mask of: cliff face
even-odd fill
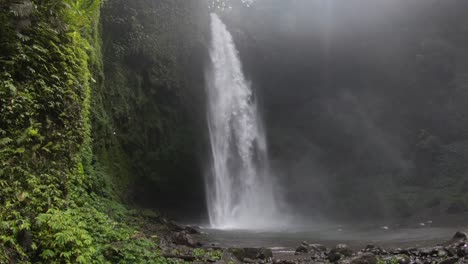
[[[102,9],[100,0],[75,0],[59,1],[13,0],[0,2],[0,127],[0,262],[88,263],[97,262],[131,263],[131,259],[150,259],[164,263],[156,251],[155,239],[151,236],[133,236],[139,229],[134,218],[135,214],[125,208],[119,201],[137,201],[143,205],[156,207],[190,205],[182,201],[191,200],[203,206],[203,189],[197,159],[198,130],[203,94],[203,62],[207,35],[204,31],[207,15],[205,2],[183,1],[106,1]],[[111,250],[113,243],[119,243],[119,248]]]
[[[203,181],[198,159],[204,136],[200,133],[203,118],[204,78],[204,68],[207,41],[209,37],[207,32],[208,24],[207,6],[204,2],[184,1],[124,1],[117,0],[105,2],[102,11],[104,70],[105,81],[98,97],[102,102],[103,117],[96,116],[94,126],[105,130],[96,132],[95,137],[102,140],[97,147],[98,151],[113,155],[110,149],[118,146],[121,157],[125,162],[120,162],[120,157],[111,157],[110,168],[120,171],[125,163],[125,170],[122,177],[130,181],[130,191],[128,197],[144,205],[169,209],[194,210],[201,211],[204,206]]]

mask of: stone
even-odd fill
[[[167,225],[171,230],[176,231],[184,231],[185,229],[185,228],[174,221],[169,221],[168,220]]]
[[[308,247],[304,246],[305,245],[301,245],[296,249],[295,254],[297,255],[305,253],[308,253],[309,251]]]
[[[463,243],[459,245],[457,249],[457,255],[460,257],[467,257],[468,255],[468,244],[465,244]]]
[[[442,258],[446,257],[448,254],[448,252],[444,249],[439,249],[437,253],[437,257]]]
[[[366,250],[371,250],[376,248],[376,246],[372,244],[370,244],[366,246],[365,249]]]
[[[178,245],[184,245],[190,247],[196,247],[199,245],[197,241],[194,240],[191,235],[186,233],[187,232],[181,231],[183,232],[177,232],[173,233],[172,238],[173,242]]]
[[[459,231],[455,233],[452,239],[452,241],[460,242],[461,241],[466,241],[468,238],[467,233]]]
[[[397,255],[399,256],[395,256],[395,260],[400,264],[410,264],[411,262],[411,260],[409,256],[405,255]]]
[[[433,251],[433,249],[431,248],[421,248],[419,252],[421,256],[428,256],[432,255]]]
[[[314,251],[319,251],[326,252],[327,250],[326,246],[325,246],[321,244],[310,244],[309,246],[310,248],[316,250]]]
[[[328,254],[328,258],[331,262],[335,262],[339,260],[344,257],[348,257],[352,256],[353,252],[347,245],[343,244],[338,244],[335,248],[331,249],[329,253]]]
[[[441,264],[454,264],[458,262],[459,258],[453,257],[451,258],[449,258],[444,260],[438,263]]]
[[[183,229],[189,234],[200,234],[199,228],[197,227],[191,226],[187,226]]]
[[[259,259],[266,260],[271,260],[273,256],[273,254],[271,250],[266,248],[230,248],[229,250],[238,260],[242,261],[247,258],[255,260]]]
[[[350,263],[353,264],[377,264],[378,260],[374,254],[370,253],[365,253],[353,258]]]

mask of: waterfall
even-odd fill
[[[208,99],[207,114],[212,156],[210,170],[206,178],[208,211],[211,225],[215,228],[226,229],[259,229],[272,227],[280,224],[274,180],[269,170],[266,139],[261,120],[258,113],[256,100],[249,83],[245,79],[239,57],[231,35],[224,24],[216,14],[211,14],[211,23],[212,39],[210,51],[211,64],[207,74],[207,93]]]

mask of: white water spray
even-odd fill
[[[274,183],[270,173],[268,163],[267,146],[263,129],[257,110],[257,105],[249,83],[245,79],[239,57],[231,35],[223,23],[216,14],[211,14],[211,20],[212,42],[210,52],[211,64],[207,76],[208,112],[208,120],[212,154],[211,170],[207,178],[207,200],[211,227],[225,229],[262,229],[276,227],[283,224],[278,216],[277,198],[273,187]]]

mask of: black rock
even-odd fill
[[[316,251],[326,252],[327,250],[326,246],[325,246],[321,244],[311,244],[309,245],[310,249],[312,249]]]
[[[248,258],[244,258],[243,261],[245,263],[256,263],[256,260],[255,260]]]
[[[353,264],[375,264],[379,261],[378,260],[374,254],[370,253],[364,253],[360,255],[353,258],[350,263]]]
[[[465,244],[463,243],[459,245],[457,249],[457,255],[460,257],[468,257],[468,244]]]
[[[376,248],[376,246],[372,244],[370,244],[366,246],[365,249],[366,250],[371,250]]]
[[[400,264],[410,264],[411,262],[411,260],[409,256],[405,255],[399,255],[395,257],[396,261]]]
[[[185,229],[185,228],[174,221],[169,221],[168,220],[167,225],[171,230],[176,231],[184,231]]]
[[[440,258],[444,258],[448,256],[448,252],[444,249],[439,249],[437,253],[437,257]]]
[[[438,263],[441,264],[454,264],[458,262],[459,258],[453,257],[454,258],[449,258],[444,260]]]
[[[335,262],[339,260],[344,257],[348,257],[352,256],[353,252],[347,245],[343,244],[340,244],[335,247],[336,248],[331,249],[329,253],[328,254],[328,258],[331,262]]]
[[[176,232],[172,235],[172,239],[175,244],[179,245],[183,245],[191,247],[196,247],[200,244],[195,240],[193,239],[191,235],[186,233],[187,232],[181,231],[183,232]]]
[[[230,248],[229,250],[238,260],[242,261],[245,259],[251,259],[255,260],[257,259],[266,260],[270,260],[273,256],[272,252],[270,249],[264,248]]]
[[[458,241],[456,242],[462,241],[466,241],[468,237],[467,234],[467,233],[459,231],[455,233],[452,239],[452,241]]]
[[[295,253],[296,255],[300,254],[307,253],[309,252],[309,248],[303,245],[301,245],[296,249]]]
[[[419,252],[420,254],[418,255],[424,256],[428,256],[432,255],[433,251],[433,248],[421,248]]]
[[[187,226],[183,229],[189,234],[200,234],[199,228],[192,226]]]

